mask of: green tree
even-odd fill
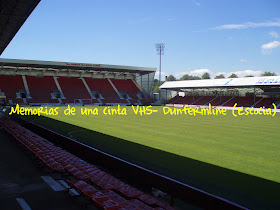
[[[191,76],[191,80],[200,80],[202,79],[198,76]]]
[[[252,75],[245,75],[247,76],[243,76],[246,77],[255,77]]]
[[[201,78],[204,79],[210,79],[210,74],[207,72],[205,72],[202,76]]]
[[[217,79],[219,79],[224,78],[226,77],[222,74],[218,75],[214,78]]]
[[[184,75],[179,79],[182,80],[200,80],[201,78],[197,76],[194,76],[186,74]]]
[[[152,93],[159,93],[159,80],[158,79],[154,79],[154,81],[152,87]],[[163,81],[161,81],[161,84],[163,84]]]
[[[190,75],[186,74],[182,76],[179,80],[190,80]]]
[[[262,72],[261,76],[276,76],[278,75],[274,72],[267,71],[263,73]]]
[[[166,81],[176,81],[176,79],[173,75],[169,75],[166,79]]]
[[[239,77],[235,74],[233,73],[227,78],[237,78]]]

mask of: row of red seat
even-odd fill
[[[111,79],[112,82],[118,90],[119,91],[125,91],[129,96],[130,97],[133,99],[138,99],[137,94],[139,93],[139,89],[138,88],[133,82],[131,79],[125,80]]]
[[[196,96],[186,96],[184,97],[175,97],[173,101],[172,99],[169,103],[174,104],[192,104],[196,101],[202,97]]]
[[[78,191],[87,197],[88,199],[93,201],[97,206],[101,207],[106,206],[106,209],[148,209],[146,210],[155,209],[163,209],[165,208],[159,207],[154,208],[137,199],[131,199],[129,200],[123,197],[117,193],[111,190],[101,190],[103,191],[98,190],[91,185],[84,181],[80,180],[76,180],[72,181],[68,180],[68,183]],[[149,205],[157,205],[157,200],[155,199],[154,198],[155,202],[150,202],[151,204]],[[171,209],[171,207],[167,207],[166,209]],[[150,199],[146,201],[151,201],[151,199]]]
[[[4,95],[8,98],[16,98],[16,94],[19,90],[24,89],[24,85],[23,81],[22,76],[16,75],[18,76],[6,75],[1,75],[0,78],[0,90],[6,94]]]
[[[191,96],[179,97],[177,96],[173,98],[175,99],[169,101],[170,104],[183,104],[204,105],[208,105],[209,103],[214,106],[220,106],[218,105],[228,106],[232,106],[236,103],[240,106],[246,107],[250,107],[254,105],[254,97],[250,96],[251,97],[246,97],[234,96],[236,97],[230,96],[220,96],[216,97],[212,96]],[[266,108],[272,105],[272,99],[268,98],[255,97],[255,101],[256,103],[254,107],[258,107],[265,106]]]
[[[51,99],[51,95],[54,90],[58,90],[58,88],[53,77],[51,76],[38,77],[32,76],[25,76],[26,80],[30,94],[31,98],[27,98],[27,103],[56,103],[60,102],[56,99]],[[83,82],[80,78],[76,77],[58,77],[57,80],[59,84],[66,99],[61,99],[65,103],[74,103],[74,99],[91,99],[91,97]],[[97,91],[105,98],[100,100],[104,103],[129,103],[125,100],[120,98],[110,83],[108,79],[104,79],[84,78],[88,86],[91,91]],[[0,90],[5,93],[6,99],[12,99],[15,104],[16,98],[16,93],[20,91],[25,89],[22,76],[16,75],[0,75]],[[137,93],[141,91],[138,88],[131,79],[123,80],[116,79],[112,79],[112,83],[117,87],[118,91],[125,91],[132,99],[131,103],[138,103]],[[22,98],[18,102],[23,103]]]
[[[16,123],[15,122],[5,118],[0,118],[0,124],[22,144],[47,166],[48,166],[50,170],[57,172],[66,172],[76,178],[78,180],[71,181],[67,180],[69,184],[92,201],[98,206],[104,209],[173,209],[172,207],[137,189],[129,185],[109,174],[101,170],[95,166],[68,152],[50,142]],[[87,183],[88,182],[92,183],[94,186]]]

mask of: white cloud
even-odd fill
[[[264,73],[260,70],[242,70],[242,71],[226,72],[217,72],[215,76],[213,78],[218,75],[223,74],[226,78],[230,76],[231,74],[235,74],[239,77],[243,77],[247,75],[259,76],[262,74],[260,73]]]
[[[164,76],[169,75],[167,73],[163,72],[161,72],[161,75],[166,75]],[[158,76],[159,76],[159,71],[156,71],[155,75]]]
[[[267,27],[280,27],[280,20],[276,20],[278,21],[263,22],[257,23],[253,22],[249,22],[238,24],[227,24],[215,27],[213,28],[217,30],[230,29],[245,29],[250,28]]]
[[[175,18],[170,18],[166,20],[170,21],[175,21],[177,19]]]
[[[207,73],[211,74],[212,73],[211,70],[207,69],[199,69],[191,71],[190,70],[190,74],[194,76],[201,76],[205,73],[207,72]]]
[[[246,63],[248,61],[245,59],[240,59],[241,64],[242,63]]]
[[[164,81],[165,80],[165,76],[169,76],[170,75],[164,72],[161,72],[161,81]],[[156,71],[155,75],[155,79],[159,79],[159,71]]]
[[[261,46],[262,50],[262,53],[265,54],[269,54],[273,51],[271,50],[278,47],[280,47],[280,42],[278,41],[272,41],[274,42],[270,42],[266,44],[264,44]]]
[[[272,30],[269,34],[273,37],[277,39],[278,37],[279,39],[279,34],[277,32],[273,31]]]
[[[177,78],[175,79],[180,79],[183,75],[188,74],[190,73],[188,72],[179,72],[172,74]]]
[[[178,79],[179,79],[184,75],[186,74],[194,76],[200,76],[200,77],[206,72],[210,74],[210,75],[214,73],[210,70],[208,69],[195,69],[197,70],[193,70],[184,72],[179,72],[174,74],[174,76]]]
[[[262,45],[262,49],[271,49],[276,48],[280,46],[280,42],[278,41],[272,41],[274,42],[270,42],[266,44]]]

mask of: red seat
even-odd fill
[[[132,99],[138,99],[138,98],[137,94],[141,91],[139,89],[134,83],[131,79],[125,79],[127,80],[121,79],[111,79],[112,82],[119,92],[121,91],[125,91]],[[138,101],[136,100],[132,100],[133,102],[138,103]]]
[[[74,100],[77,99],[91,99],[91,97],[85,86],[80,78],[76,77],[59,77],[58,80],[59,83],[63,93],[66,98],[67,99],[63,99],[63,102],[68,103],[74,103]]]
[[[51,93],[55,90],[57,90],[57,86],[56,85],[53,77],[51,76],[38,77],[32,76],[26,76],[26,79],[32,99],[27,99],[28,103],[52,103],[54,102],[51,98]],[[59,102],[57,101],[55,102],[57,103]]]
[[[105,209],[152,209],[148,205],[157,206],[166,209],[173,209],[165,203],[159,201],[137,189],[125,183],[79,158],[56,146],[39,136],[34,134],[13,121],[8,120],[4,120],[0,118],[0,122],[6,130],[16,137],[24,145],[28,148],[53,171],[63,172],[66,170],[77,178],[89,180],[98,185],[103,189],[111,189],[109,190],[104,190],[100,191],[91,185],[84,181],[80,180],[67,181],[71,186],[91,200],[99,207]]]

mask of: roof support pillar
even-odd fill
[[[193,90],[193,104],[194,102],[194,88]]]
[[[22,75],[22,77],[24,85],[26,92],[26,98],[32,98],[30,94],[30,93],[27,82],[25,75]]]
[[[255,86],[254,89],[254,108],[256,103],[255,102]]]
[[[92,99],[94,99],[95,98],[92,93],[84,78],[82,76],[81,79],[86,88]]]
[[[151,94],[149,83],[150,85],[149,77],[149,73],[148,76],[148,94],[150,97],[150,92]]]
[[[60,86],[56,76],[53,77],[57,87],[60,93],[61,98],[64,99],[65,99],[65,97]]]
[[[107,79],[117,94],[120,98],[120,99],[124,99],[123,98],[115,86],[109,78],[107,78]]]

